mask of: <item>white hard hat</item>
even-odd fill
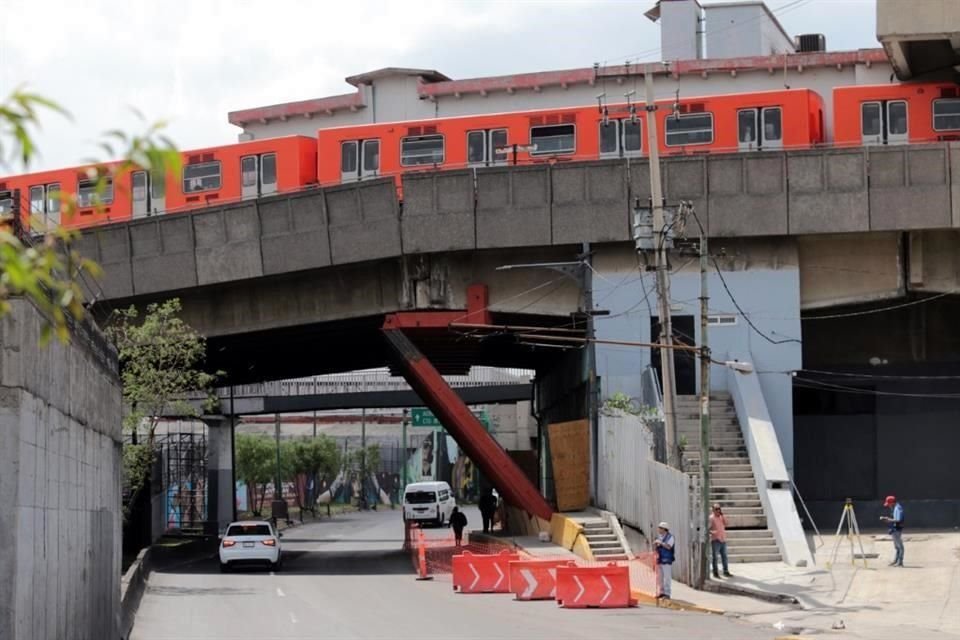
[[[670,528],[667,522],[660,522],[658,526],[658,528],[663,528],[661,529],[669,530]]]

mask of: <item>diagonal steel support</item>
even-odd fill
[[[396,318],[389,317],[382,331],[394,352],[397,366],[408,383],[472,460],[494,484],[500,493],[509,503],[543,519],[549,520],[553,511],[534,485],[487,431],[430,362],[424,356],[399,326],[405,324]]]

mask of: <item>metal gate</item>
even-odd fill
[[[205,435],[202,430],[198,432],[182,432],[165,434],[157,438],[157,444],[163,476],[163,495],[165,522],[163,529],[166,533],[202,534],[204,530],[204,523],[207,517],[206,470],[207,463]]]

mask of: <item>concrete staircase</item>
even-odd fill
[[[780,562],[781,558],[773,533],[769,530],[735,408],[727,393],[711,394],[710,470],[711,474],[710,503],[720,503],[728,522],[728,555],[730,563],[758,562]],[[687,441],[683,453],[683,468],[690,475],[700,477],[700,433],[699,398],[695,396],[677,396],[677,419],[678,439]]]
[[[601,517],[574,518],[584,528],[583,533],[595,559],[601,561],[627,560],[628,556],[619,538],[607,520]]]

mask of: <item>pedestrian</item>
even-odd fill
[[[463,531],[468,522],[464,513],[460,511],[458,507],[454,507],[449,519],[449,525],[453,530],[455,538],[455,546],[458,547],[462,546],[462,539]]]
[[[492,532],[494,515],[497,509],[498,503],[498,499],[493,493],[492,489],[487,489],[485,493],[479,500],[479,508],[482,516],[483,532],[486,533]]]
[[[891,516],[881,516],[880,520],[887,522],[889,526],[888,530],[894,545],[895,553],[894,559],[888,566],[894,566],[903,567],[904,547],[902,537],[902,533],[904,518],[904,512],[903,508],[894,495],[888,495],[883,503],[885,508],[891,509]]]
[[[722,563],[724,577],[732,577],[728,567],[727,542],[726,532],[727,522],[720,504],[714,504],[712,512],[709,518],[709,528],[712,551],[712,573],[714,578],[719,578],[718,565],[718,555],[720,556]]]
[[[656,562],[658,566],[659,588],[658,598],[671,599],[672,565],[675,559],[675,541],[674,537],[669,530],[669,525],[665,522],[660,522],[658,526],[658,535],[654,543],[655,550],[657,554]]]

